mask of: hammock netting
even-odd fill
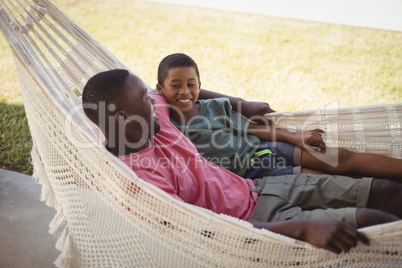
[[[371,239],[371,246],[359,245],[349,252],[337,255],[314,247],[309,244],[264,230],[253,228],[250,223],[177,201],[161,190],[142,180],[122,162],[108,152],[102,144],[98,129],[84,116],[80,101],[81,92],[87,80],[98,72],[114,68],[127,68],[84,30],[68,18],[48,0],[0,0],[0,26],[14,57],[33,143],[32,156],[34,175],[42,186],[42,199],[57,211],[49,230],[58,237],[55,247],[62,252],[55,263],[58,267],[287,267],[398,267],[402,264],[402,221],[369,227],[361,230]],[[361,152],[372,152],[400,158],[402,149],[401,127],[402,115],[402,104],[381,105],[311,111],[299,111],[274,114],[277,125],[294,130],[319,127],[327,131],[326,141],[328,145],[342,147]]]

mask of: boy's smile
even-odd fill
[[[200,89],[201,84],[194,68],[192,67],[178,67],[169,70],[166,78],[164,81],[163,85],[157,85],[157,89],[159,93],[163,94],[167,100],[169,104],[173,105],[178,109],[173,109],[173,112],[180,112],[182,113],[178,116],[182,118],[178,121],[182,121],[184,116],[185,121],[186,121],[199,113],[199,106],[197,102],[198,100]]]

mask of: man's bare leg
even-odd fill
[[[367,208],[358,208],[356,212],[356,218],[358,227],[360,228],[368,226],[390,222],[400,220],[398,219],[401,219],[396,216],[379,210]]]

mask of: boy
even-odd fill
[[[100,73],[90,78],[84,89],[82,98],[84,111],[88,118],[98,126],[107,139],[107,149],[131,167],[139,177],[167,192],[175,199],[251,222],[256,228],[264,228],[287,236],[306,241],[316,246],[338,253],[346,251],[355,246],[358,241],[368,244],[368,239],[354,228],[398,220],[399,218],[383,211],[402,215],[399,205],[402,201],[402,185],[393,182],[386,187],[378,187],[374,182],[382,180],[373,180],[373,185],[370,189],[370,179],[362,180],[341,177],[331,180],[331,176],[311,175],[285,176],[283,180],[293,179],[310,181],[315,179],[319,185],[321,181],[336,182],[340,179],[348,181],[350,186],[346,191],[356,193],[356,200],[351,200],[350,207],[345,212],[341,205],[330,202],[336,209],[327,209],[329,204],[321,204],[322,208],[303,210],[303,200],[297,205],[293,204],[289,210],[294,212],[297,208],[301,213],[282,219],[275,216],[276,222],[269,222],[260,215],[270,210],[284,212],[280,208],[270,205],[264,194],[266,188],[262,179],[256,182],[262,189],[258,196],[253,181],[238,176],[205,160],[187,138],[169,122],[169,111],[165,98],[159,94],[153,94],[157,102],[149,96],[145,86],[141,79],[125,70],[118,69]],[[308,199],[322,202],[321,193],[312,188],[315,196]],[[341,221],[349,219],[354,227]],[[266,184],[273,177],[267,177]]]
[[[196,63],[188,55],[177,53],[165,57],[161,62],[158,68],[158,83],[156,87],[159,93],[164,95],[171,106],[170,118],[172,123],[184,133],[195,145],[200,153],[207,159],[243,177],[254,179],[269,176],[304,173],[333,174],[353,176],[373,176],[402,181],[402,160],[378,155],[352,152],[345,149],[327,148],[322,138],[323,130],[318,129],[301,132],[290,132],[270,126],[253,124],[233,113],[229,101],[225,99],[198,100],[201,85],[199,71]]]

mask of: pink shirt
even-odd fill
[[[159,119],[160,131],[153,138],[153,147],[150,140],[149,147],[137,153],[118,157],[124,162],[141,178],[163,190],[175,198],[182,201],[211,210],[217,213],[221,213],[245,220],[249,220],[254,210],[258,198],[256,193],[250,193],[249,187],[254,188],[253,182],[249,179],[245,179],[234,174],[204,159],[198,152],[194,146],[169,120],[169,109],[165,98],[156,92],[149,95],[156,100],[155,110]]]

